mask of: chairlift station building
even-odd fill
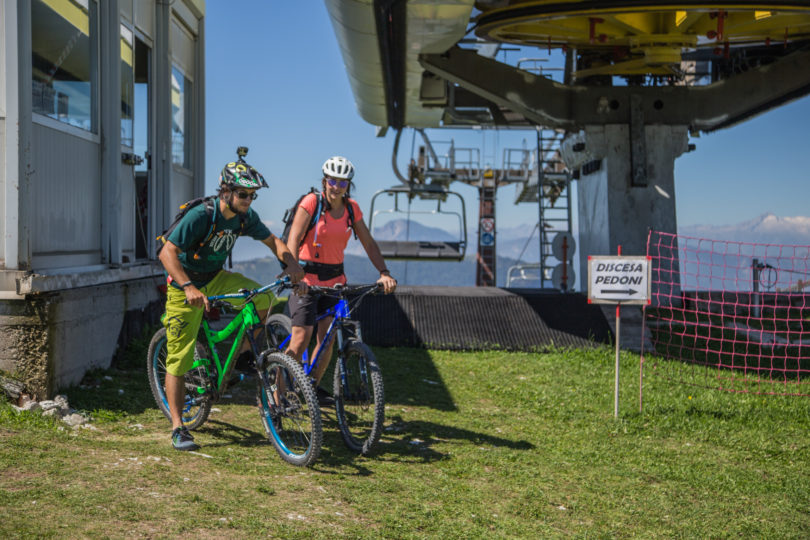
[[[157,287],[162,281],[162,270],[154,255],[154,239],[172,219],[178,205],[204,191],[204,0],[1,0],[0,5],[0,327],[0,371],[22,379],[30,390],[42,397],[78,381],[90,367],[108,368],[118,348],[162,309]]]

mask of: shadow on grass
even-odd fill
[[[450,392],[435,365],[428,350],[422,349],[387,348],[375,348],[374,350],[380,365],[383,377],[387,404],[407,405],[427,407],[442,411],[458,411],[457,407]]]
[[[204,433],[209,436],[216,438],[218,442],[210,442],[206,443],[206,447],[217,447],[232,446],[236,445],[246,447],[254,447],[265,443],[269,446],[271,445],[263,432],[256,431],[224,421],[209,418],[199,429],[199,433]],[[257,417],[256,422],[260,422],[257,412]]]
[[[113,416],[120,415],[136,415],[141,414],[147,410],[157,408],[144,370],[121,370],[112,368],[108,370],[94,370],[87,373],[78,385],[64,389],[59,392],[67,396],[70,406],[76,409],[90,412],[109,411]]]
[[[450,452],[437,450],[434,446],[438,444],[475,446],[486,449],[493,448],[507,448],[515,450],[532,450],[536,445],[524,440],[512,440],[487,434],[428,421],[408,421],[399,415],[387,416],[384,430],[380,440],[366,459],[397,462],[416,462],[425,463],[453,459]],[[325,432],[325,444],[319,461],[326,466],[352,466],[357,468],[359,476],[373,474],[358,461],[358,456],[342,448],[342,440],[336,430],[332,430],[330,425],[330,430]],[[327,438],[331,443],[334,436],[336,443],[326,452]],[[334,420],[334,412],[330,415],[324,415],[324,419]],[[332,472],[327,469],[321,472]]]

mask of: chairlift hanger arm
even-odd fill
[[[397,132],[395,138],[393,151],[392,156],[392,166],[395,176],[404,184],[408,185],[409,183],[408,179],[406,178],[400,173],[397,162],[398,154],[399,144],[403,130],[401,127]]]

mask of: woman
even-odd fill
[[[362,244],[371,262],[380,273],[378,282],[386,293],[394,292],[397,283],[385,266],[385,262],[377,245],[364,222],[359,205],[349,197],[355,170],[351,162],[344,157],[336,156],[329,159],[323,164],[322,194],[312,193],[302,199],[294,215],[287,247],[297,257],[305,272],[303,282],[309,285],[328,287],[347,283],[343,270],[344,250],[353,231]],[[325,296],[303,295],[292,295],[289,302],[292,324],[292,335],[287,353],[300,361],[313,333],[316,315],[335,305],[338,300]],[[317,386],[330,362],[332,343],[325,343],[325,349],[317,368],[312,374],[315,380],[320,405],[331,405],[335,402],[326,391]],[[317,333],[317,352],[323,345],[323,340],[332,318],[328,317],[319,322]],[[310,228],[314,215],[316,219],[315,224]]]

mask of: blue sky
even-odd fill
[[[214,192],[220,167],[234,158],[236,145],[250,146],[248,161],[265,175],[271,186],[253,203],[263,219],[275,224],[300,193],[319,182],[321,164],[332,155],[344,155],[354,162],[357,170],[355,197],[366,213],[374,191],[397,183],[391,167],[393,132],[382,138],[375,137],[374,128],[359,117],[326,6],[321,1],[209,0],[206,4],[206,192]],[[677,218],[680,225],[708,224],[712,225],[735,224],[771,211],[778,216],[810,215],[810,98],[806,97],[734,127],[692,139],[698,148],[675,161]],[[537,219],[537,205],[512,205],[514,187],[508,186],[498,195],[498,227],[533,226]],[[535,133],[490,133],[438,133],[436,139],[460,138],[492,147],[518,147],[524,138],[532,145]],[[477,202],[473,188],[461,186],[456,189],[467,197],[468,222],[476,221]],[[401,152],[410,153],[410,141],[403,137]]]

